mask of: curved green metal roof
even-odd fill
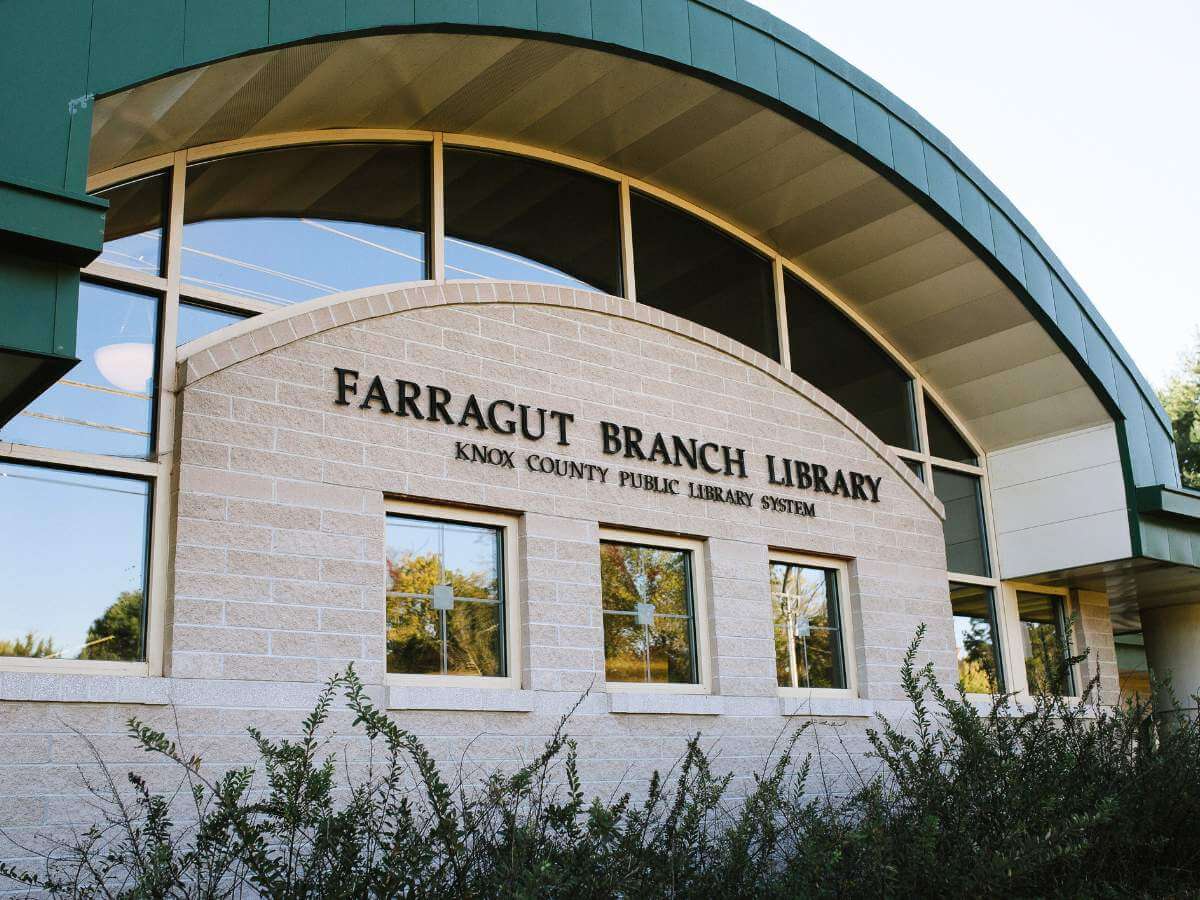
[[[879,84],[801,32],[743,0],[91,0],[41,0],[37,3],[6,4],[0,43],[0,104],[8,113],[9,129],[23,138],[0,145],[0,180],[39,182],[59,205],[83,192],[92,98],[211,61],[287,44],[388,29],[475,29],[595,44],[684,69],[746,92],[818,129],[871,164],[956,229],[1012,288],[1123,420],[1129,474],[1137,486],[1181,483],[1168,419],[1146,381],[1088,298],[1036,231],[1003,194],[936,128]]]

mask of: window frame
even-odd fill
[[[858,662],[852,638],[856,620],[849,593],[848,560],[769,547],[767,554],[768,558],[767,585],[770,596],[771,634],[772,651],[775,652],[776,630],[774,624],[775,605],[774,594],[770,590],[770,566],[776,562],[793,564],[834,572],[836,581],[842,666],[845,673],[846,688],[790,687],[776,684],[778,696],[806,699],[855,699],[859,697]]]
[[[617,528],[601,525],[597,545],[597,574],[599,574],[599,550],[602,543],[621,543],[658,549],[681,550],[691,553],[689,564],[692,630],[694,642],[692,649],[695,662],[697,681],[693,683],[678,684],[612,681],[606,678],[606,664],[600,672],[607,693],[689,694],[712,694],[712,679],[710,621],[706,587],[708,567],[705,540],[655,532]],[[597,585],[601,623],[601,650],[605,665],[608,660],[603,647],[603,628],[604,602],[602,584]]]
[[[521,611],[523,598],[517,587],[521,584],[517,545],[519,517],[511,514],[428,501],[407,500],[388,498],[385,502],[385,522],[391,516],[419,518],[453,524],[479,525],[495,528],[501,533],[500,582],[504,616],[504,642],[506,675],[493,676],[391,673],[387,671],[386,632],[387,628],[386,585],[384,591],[383,625],[385,685],[399,687],[440,687],[521,690],[524,668]],[[386,560],[386,534],[384,543]]]
[[[997,694],[1011,693],[1015,690],[1011,671],[1013,666],[1010,643],[1010,630],[1016,626],[1010,620],[1007,600],[1002,586],[991,579],[976,576],[969,582],[964,580],[965,576],[951,575],[950,586],[955,584],[986,589],[991,592],[990,600],[994,631],[994,649],[997,656],[998,679]],[[989,700],[993,694],[968,692],[966,696],[979,700]],[[953,648],[957,664],[957,638],[952,634]],[[955,616],[951,604],[951,624],[953,629]],[[958,684],[956,671],[955,685]],[[948,592],[948,602],[952,602]]]
[[[1012,661],[1005,670],[1009,677],[1008,692],[1017,694],[1022,702],[1032,702],[1034,696],[1029,687],[1018,605],[1018,592],[1058,596],[1061,602],[1060,615],[1063,636],[1067,645],[1064,649],[1070,656],[1076,652],[1078,636],[1072,626],[1072,619],[1075,609],[1071,590],[1066,587],[1050,586],[1020,581],[1004,581],[1001,585],[1003,605],[1007,620],[1004,630],[1007,658]],[[1069,702],[1081,699],[1081,674],[1079,664],[1068,667],[1072,693],[1055,695]]]
[[[142,631],[143,661],[53,659],[0,655],[0,672],[70,675],[144,676],[155,674],[153,654],[162,652],[162,609],[154,604],[157,595],[153,553],[160,541],[156,532],[155,512],[159,485],[152,475],[133,470],[72,464],[67,459],[85,455],[74,451],[43,449],[42,459],[33,460],[26,454],[4,453],[4,449],[15,445],[0,444],[0,462],[48,471],[64,471],[134,480],[144,484],[147,489],[145,508],[145,531],[141,553],[143,570],[143,614]]]

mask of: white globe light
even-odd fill
[[[95,364],[103,376],[114,386],[130,392],[144,392],[153,371],[154,354],[153,345],[146,343],[117,343],[98,348],[94,355]]]

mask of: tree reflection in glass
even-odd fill
[[[988,587],[951,582],[950,591],[954,623],[959,681],[967,693],[992,693],[1003,688],[1003,678],[996,636],[998,632],[996,625],[992,589]]]
[[[774,612],[777,679],[779,686],[790,688],[846,688],[846,682],[838,601],[836,571],[792,563],[772,562],[770,566],[770,580]]]
[[[387,669],[391,673],[482,676],[502,676],[507,673],[504,655],[504,600],[501,587],[502,534],[499,528],[394,515],[387,519],[387,558],[389,585],[387,596]]]
[[[1045,693],[1069,695],[1073,692],[1073,680],[1067,661],[1069,653],[1062,596],[1018,591],[1017,601],[1028,686],[1031,693]]]
[[[600,548],[606,671],[607,681],[670,684],[693,684],[698,682],[694,648],[694,614],[690,585],[690,555],[689,551],[616,542],[603,541]]]

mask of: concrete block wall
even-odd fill
[[[865,728],[875,712],[903,716],[897,667],[919,623],[930,626],[923,651],[947,685],[956,673],[938,502],[880,442],[818,392],[766,359],[700,327],[614,298],[530,285],[485,283],[411,288],[296,306],[249,321],[194,351],[181,375],[173,598],[166,631],[167,671],[160,678],[0,675],[0,818],[12,825],[0,858],[25,856],[14,843],[91,818],[77,769],[90,739],[118,772],[134,767],[165,786],[172,776],[123,738],[125,719],[138,715],[175,734],[215,769],[254,758],[244,730],[251,723],[274,735],[294,733],[325,678],[353,662],[375,699],[424,740],[447,766],[477,772],[530,759],[585,691],[569,729],[579,742],[582,772],[592,792],[635,787],[655,768],[668,769],[698,730],[741,788],[789,730],[814,717],[837,727],[809,732],[803,745],[833,784],[866,749]],[[385,671],[385,509],[390,496],[508,511],[518,518],[516,592],[522,628],[521,690],[497,692],[388,686]],[[686,535],[704,544],[697,570],[708,595],[711,693],[698,695],[625,694],[605,683],[598,550],[602,526]],[[735,486],[759,494],[789,492],[765,483],[763,453],[792,456],[883,478],[879,504],[815,495],[816,517],[801,517],[455,461],[454,442],[463,439],[647,473],[722,481],[601,454],[597,421],[602,419],[746,448],[750,475]],[[767,565],[772,550],[791,550],[846,560],[858,697],[783,701],[777,696]],[[569,449],[335,405],[334,366],[449,388],[458,398],[509,399],[574,414]],[[344,733],[348,719],[338,711],[332,726]],[[344,737],[351,758],[359,744]]]

